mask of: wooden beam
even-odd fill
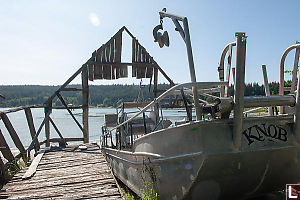
[[[32,139],[33,139],[36,133],[36,131],[33,120],[31,109],[27,107],[27,108],[24,109],[28,125]],[[37,142],[34,147],[36,152],[38,152],[40,148],[39,143]]]
[[[55,124],[51,117],[49,117],[49,119],[54,128],[58,134],[61,139],[64,139],[61,133]]]
[[[117,107],[120,108],[135,108],[142,107],[142,108],[148,105],[150,102],[123,102]]]
[[[24,156],[26,159],[26,152],[24,147],[21,141],[9,119],[5,113],[1,113],[1,118],[12,139],[14,143],[19,150]]]
[[[40,151],[36,157],[34,159],[25,173],[22,177],[23,180],[29,179],[29,178],[33,177],[36,172],[36,170],[40,161],[42,158],[45,152],[45,150],[41,150],[43,151]]]
[[[50,143],[49,138],[50,140],[50,123],[49,118],[50,117],[46,118],[47,113],[50,112],[50,105],[51,107],[52,105],[52,101],[51,104],[48,104],[49,106],[44,108],[45,112],[45,129],[46,143],[46,147],[50,147]]]
[[[63,139],[65,142],[73,142],[84,141],[84,138],[65,138]],[[51,142],[55,143],[56,142],[61,142],[62,140],[61,138],[51,138],[50,141]],[[41,142],[40,141],[40,145],[42,145],[46,143],[46,140],[45,140]]]
[[[82,94],[82,98],[83,112],[82,119],[83,127],[83,131],[84,143],[89,143],[89,135],[88,118],[88,114],[89,110],[88,105],[89,94],[88,77],[88,73],[87,68],[84,68],[82,72],[82,89],[83,87]]]
[[[65,138],[63,139],[67,142],[85,141],[84,140],[84,138]],[[61,138],[53,138],[52,137],[51,142],[60,142],[61,140]]]
[[[10,176],[9,176],[4,163],[1,157],[0,158],[0,171],[1,169],[0,178],[1,176],[0,180],[0,184],[3,185],[4,185],[10,180]]]
[[[30,155],[30,151],[31,151],[33,147],[35,142],[37,142],[37,139],[41,131],[47,120],[48,120],[51,113],[51,112],[49,109],[45,115],[45,117],[42,122],[38,129],[37,133],[36,134],[30,144],[27,150],[28,154],[29,155]]]
[[[49,104],[55,97],[57,93],[58,93],[63,89],[75,78],[80,74],[83,69],[85,65],[84,65],[76,71],[61,87],[51,96],[48,98],[48,99],[45,103],[45,104]]]
[[[167,75],[158,65],[157,63],[157,66],[160,72],[169,82],[170,83],[170,87],[174,86],[175,84]],[[155,60],[154,62],[156,63]]]
[[[1,147],[5,147],[6,148],[1,148],[2,155],[9,161],[11,162],[14,161],[14,157],[4,137],[0,129],[0,145]]]
[[[155,68],[159,68],[159,66],[157,64],[142,62],[127,63],[111,62],[104,62],[106,63],[99,61],[94,61],[95,64],[108,65],[114,65],[129,66],[135,65],[137,67],[143,67],[147,66]]]
[[[62,97],[59,93],[56,94],[57,96],[65,107],[75,122],[81,130],[82,131],[83,131],[83,127],[81,125],[75,117],[71,111]]]
[[[82,91],[82,88],[64,88],[62,89],[60,90],[62,91]]]
[[[16,112],[22,110],[26,108],[42,108],[45,106],[41,105],[33,105],[31,106],[23,106],[17,107],[2,111],[2,113],[6,113],[5,114]]]
[[[77,109],[81,109],[84,107],[82,106],[68,106],[68,108],[72,110]],[[53,107],[51,108],[53,109],[66,109],[65,106],[55,106]]]

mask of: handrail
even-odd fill
[[[138,116],[143,113],[155,104],[159,102],[165,97],[167,96],[175,90],[178,89],[185,87],[197,86],[198,87],[210,87],[225,86],[229,84],[226,82],[191,82],[189,83],[185,83],[173,86],[162,94],[157,98],[155,99],[150,103],[146,106],[140,111],[132,117],[126,121],[111,129],[110,131],[112,131],[132,121]]]
[[[4,113],[7,114],[16,112],[21,111],[27,108],[44,108],[47,106],[43,105],[31,105],[29,106],[22,106],[10,108],[0,111],[0,113]],[[69,109],[81,109],[84,107],[82,106],[68,106]],[[63,106],[53,106],[52,109],[67,109]]]
[[[224,81],[224,65],[225,57],[228,51],[230,46],[236,46],[236,42],[234,42],[236,41],[232,42],[226,45],[222,52],[219,65],[219,79],[220,81]]]
[[[236,41],[229,43],[223,50],[221,56],[219,65],[218,69],[219,73],[219,79],[220,81],[224,81],[224,77],[225,77],[224,73],[225,57],[228,51],[227,69],[226,75],[226,79],[225,81],[229,83],[230,79],[230,75],[232,55],[232,47],[235,46],[236,46]],[[228,97],[228,86],[224,87],[226,88],[222,87],[220,93],[221,91],[220,96],[224,97]]]
[[[279,93],[280,95],[284,95],[284,66],[285,60],[289,52],[293,50],[294,49],[298,49],[300,48],[300,44],[295,44],[290,46],[284,51],[284,52],[281,58],[280,63],[280,86]],[[295,65],[294,67],[292,81],[292,86],[291,90],[295,88],[294,87],[293,85],[295,85],[296,81],[297,74],[295,70]],[[283,114],[284,112],[282,105],[280,108],[280,114]],[[299,49],[298,51],[298,57],[299,55]],[[296,58],[295,56],[295,60],[296,62]],[[297,56],[297,51],[296,54]]]
[[[48,111],[46,114],[46,115],[39,128],[36,134],[32,140],[28,148],[27,147],[27,151],[28,157],[27,155],[28,162],[30,159],[30,151],[32,150],[35,143],[45,123],[48,119],[51,113],[51,111]]]

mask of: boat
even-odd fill
[[[156,96],[151,102],[123,102],[119,104],[116,114],[106,116],[105,124],[102,128],[102,150],[115,176],[139,196],[143,197],[151,195],[159,199],[203,199],[207,200],[222,199],[242,199],[259,196],[268,193],[285,189],[286,184],[298,183],[300,179],[300,146],[300,106],[299,97],[300,77],[297,83],[297,73],[300,44],[293,45],[284,52],[280,66],[280,95],[271,96],[265,66],[263,68],[266,96],[244,96],[246,44],[246,33],[235,33],[236,40],[225,47],[221,55],[220,64],[218,68],[219,82],[197,82],[195,72],[187,18],[169,13],[164,10],[159,13],[161,22],[153,31],[154,37],[161,47],[169,44],[167,32],[161,33],[163,19],[170,18],[186,44],[191,79],[190,83],[175,84],[160,95]],[[292,86],[288,88],[284,86],[284,61],[288,53],[296,49],[296,54],[292,82]],[[168,107],[167,102],[174,102],[180,98],[177,104],[171,103],[169,107],[177,107],[185,110],[186,116],[184,120],[173,122],[164,119],[162,109]],[[262,108],[268,108],[268,114],[263,116],[249,115],[251,111]],[[234,81],[234,95],[229,97],[229,86],[230,76]],[[235,63],[235,68],[231,67],[233,48],[236,48]]]

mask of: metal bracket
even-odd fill
[[[236,32],[235,35],[235,37],[247,37],[245,34],[245,32]]]

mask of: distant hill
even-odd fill
[[[60,86],[51,86],[29,85],[2,85],[0,88],[0,93],[6,97],[4,104],[0,104],[1,107],[12,107],[28,105],[39,105],[44,103],[50,95],[51,96]],[[136,100],[138,96],[139,90],[139,85],[90,85],[90,105],[95,106],[114,106],[119,100],[130,101]],[[247,96],[254,95],[258,96],[265,95],[264,86],[260,85],[256,83],[245,84],[245,95]],[[62,92],[63,97],[68,104],[78,105],[82,104],[81,96],[81,92]],[[145,86],[142,90],[143,94],[145,100],[152,100],[153,98],[152,94],[149,93],[149,86]],[[270,85],[271,94],[278,94],[279,90],[279,83],[273,81]],[[160,84],[159,87],[161,89],[167,89],[169,86],[166,84]],[[61,102],[57,99],[54,100],[54,105],[61,106]],[[229,89],[230,96],[234,93],[232,85]],[[69,87],[81,87],[78,85],[72,85]],[[151,90],[154,89],[152,85]]]

